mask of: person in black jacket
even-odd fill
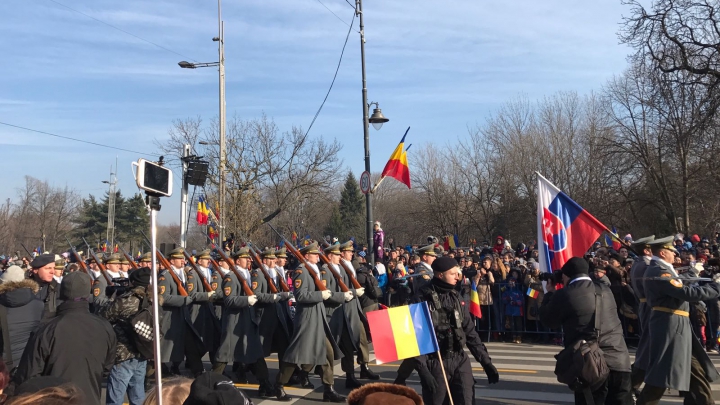
[[[377,280],[372,273],[371,269],[365,263],[364,258],[360,257],[361,260],[356,259],[351,262],[357,274],[356,278],[359,284],[365,289],[363,294],[359,299],[364,313],[370,312],[378,309],[378,300],[382,295],[382,291],[379,286]]]
[[[431,266],[434,277],[418,293],[421,301],[427,301],[431,311],[432,319],[443,364],[444,370],[436,353],[415,358],[417,362],[416,367],[421,378],[423,399],[427,405],[441,405],[447,402],[450,395],[456,405],[472,405],[474,401],[474,387],[475,383],[471,367],[471,362],[465,350],[466,346],[472,355],[482,366],[488,378],[488,383],[493,384],[499,382],[499,375],[485,347],[475,329],[474,319],[470,315],[467,305],[462,305],[461,298],[455,287],[463,275],[455,259],[448,257],[442,257],[435,260]],[[451,391],[447,392],[443,372],[447,376]]]
[[[35,297],[40,288],[36,282],[24,277],[24,272],[19,266],[10,266],[0,278],[0,327],[0,338],[3,342],[0,346],[1,353],[8,370],[12,370],[19,362],[24,349],[32,333],[39,325],[43,312],[43,302]]]
[[[549,284],[539,312],[541,322],[552,329],[562,327],[565,334],[564,347],[569,347],[581,339],[589,340],[594,337],[595,309],[595,293],[597,284],[602,293],[601,306],[597,309],[601,312],[599,343],[610,371],[608,378],[600,388],[591,393],[595,404],[620,405],[632,405],[630,362],[630,358],[623,336],[621,323],[618,317],[615,301],[610,288],[604,283],[594,283],[589,276],[589,263],[580,257],[573,257],[567,261],[561,270],[565,288],[556,291],[553,283]],[[575,393],[575,405],[586,405],[585,396],[581,393]]]
[[[40,287],[36,295],[38,299],[44,303],[44,308],[43,319],[48,319],[54,317],[58,303],[57,297],[57,293],[59,289],[59,285],[54,278],[55,264],[55,257],[51,254],[44,254],[36,257],[30,264],[32,271],[32,278]]]
[[[90,313],[88,300],[90,295],[91,279],[85,272],[74,272],[65,277],[61,285],[59,297],[64,302],[58,306],[56,317],[41,325],[29,341],[23,353],[15,378],[16,386],[34,377],[49,376],[63,378],[74,383],[84,392],[89,404],[101,404],[101,386],[104,373],[109,372],[114,363],[116,352],[116,336],[110,323],[106,320]]]

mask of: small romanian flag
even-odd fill
[[[532,288],[528,288],[526,295],[534,299],[536,299],[539,295],[539,291]]]
[[[479,295],[477,290],[477,286],[475,280],[471,280],[471,290],[470,299],[469,312],[473,315],[479,319],[481,319],[482,315],[480,306]]]
[[[376,363],[381,364],[432,353],[439,350],[435,333],[433,327],[428,306],[426,302],[368,312],[367,317],[375,349]]]
[[[406,135],[410,128],[408,126],[408,129],[391,156],[382,172],[381,177],[385,177],[387,176],[392,177],[406,185],[410,190],[411,186],[410,177],[407,155],[407,150],[404,150],[404,143]]]

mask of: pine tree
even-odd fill
[[[343,241],[355,236],[357,242],[363,240],[364,230],[365,209],[364,196],[360,190],[359,185],[351,171],[348,173],[341,195],[339,210],[340,218],[342,222],[342,232],[335,234]]]
[[[324,231],[324,235],[329,235],[332,237],[342,235],[344,231],[344,226],[338,206],[334,203],[331,216],[328,224]]]

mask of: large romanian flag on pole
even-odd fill
[[[551,272],[559,269],[572,257],[582,257],[603,232],[608,231],[607,227],[541,175],[537,172],[538,184],[537,221],[540,269],[544,272]]]
[[[439,350],[435,333],[433,327],[427,302],[368,312],[367,317],[373,341],[377,365],[418,356],[435,352]]]
[[[381,174],[381,179],[385,177],[392,177],[403,183],[409,188],[411,188],[410,177],[407,155],[407,149],[404,149],[404,144],[405,138],[410,128],[409,126],[400,142],[392,154]]]

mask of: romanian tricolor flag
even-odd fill
[[[526,294],[528,296],[531,298],[536,299],[539,295],[539,291],[532,288],[528,288]]]
[[[470,297],[469,312],[473,315],[479,319],[481,319],[482,315],[480,306],[479,295],[477,290],[477,286],[475,280],[471,280],[471,292]]]
[[[206,206],[205,200],[203,196],[200,196],[198,202],[197,209],[197,213],[196,220],[199,225],[208,225],[208,215],[209,211]]]
[[[367,317],[375,349],[376,363],[381,364],[432,353],[439,350],[435,333],[433,327],[427,302],[368,312]]]
[[[405,134],[391,156],[382,172],[381,177],[392,177],[403,183],[409,188],[411,188],[409,168],[407,158],[407,149],[404,150],[404,140],[410,128],[409,126]]]
[[[113,251],[113,253],[118,253],[119,249],[119,245],[117,244],[115,244]]]

